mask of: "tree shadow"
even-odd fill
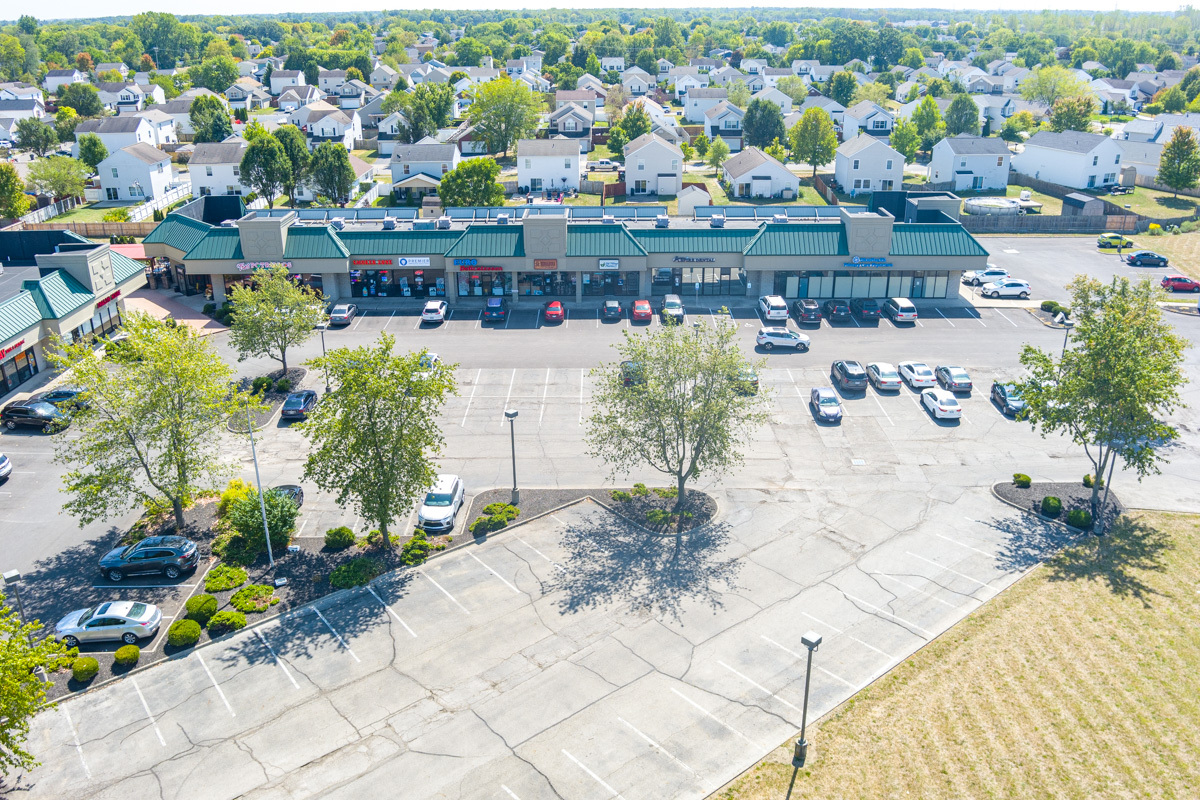
[[[1164,556],[1175,547],[1166,533],[1139,519],[1124,515],[1115,520],[1103,537],[1089,536],[1074,546],[1063,549],[1059,554],[1047,561],[1050,581],[1097,581],[1105,584],[1115,596],[1139,599],[1147,609],[1151,606],[1150,598],[1164,594],[1144,580],[1147,574],[1166,572]]]
[[[728,524],[715,523],[678,535],[655,534],[607,512],[594,512],[570,527],[563,533],[562,546],[566,553],[564,572],[557,585],[565,594],[558,602],[561,611],[572,613],[615,601],[626,601],[633,610],[669,615],[677,619],[685,602],[698,601],[715,610],[723,607],[722,595],[736,588],[736,579],[741,567],[739,559],[725,556],[724,552],[731,539]]]
[[[996,556],[997,566],[1006,571],[1022,572],[1042,563],[1059,552],[1077,538],[1078,534],[1029,513],[1023,513],[1013,517],[1002,517],[980,522],[1007,536]]]

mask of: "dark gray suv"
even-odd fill
[[[131,546],[119,547],[114,549],[100,559],[100,572],[111,581],[118,582],[128,575],[148,573],[160,573],[173,580],[179,577],[183,572],[194,569],[198,565],[199,553],[196,544],[181,536],[168,535],[149,537]]]

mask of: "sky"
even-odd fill
[[[417,1],[401,6],[394,1],[374,0],[264,0],[248,3],[243,0],[207,0],[202,4],[164,2],[160,0],[58,0],[53,6],[53,18],[74,18],[110,15],[130,15],[148,10],[167,11],[178,14],[257,14],[376,10],[401,7],[436,7],[446,9],[490,9],[504,7],[495,0],[440,0],[435,3]],[[1011,11],[1054,9],[1091,11],[1120,9],[1143,11],[1174,11],[1182,5],[1178,0],[1124,0],[1117,2],[1110,0],[956,0],[952,6],[957,9]],[[597,8],[628,8],[633,7],[702,9],[706,7],[734,8],[743,7],[779,7],[769,2],[746,0],[721,0],[705,2],[694,0],[655,0],[649,3],[638,4],[623,0],[524,0],[510,7],[533,9],[574,7]],[[859,2],[842,2],[836,7],[857,8],[920,8],[913,0],[863,0]],[[803,5],[820,5],[806,0]]]

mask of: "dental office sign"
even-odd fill
[[[844,267],[861,268],[889,268],[894,265],[884,258],[878,257],[865,257],[855,256],[848,262],[844,262]]]
[[[284,267],[290,271],[293,265],[289,260],[282,262],[240,262],[235,265],[237,270],[244,271],[270,270],[279,267]]]

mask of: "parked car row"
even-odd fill
[[[961,278],[961,283],[974,287],[978,287],[982,296],[995,299],[1000,298],[1009,298],[1028,299],[1032,293],[1032,288],[1028,281],[1012,277],[1007,270],[990,263],[985,269],[965,271]]]

